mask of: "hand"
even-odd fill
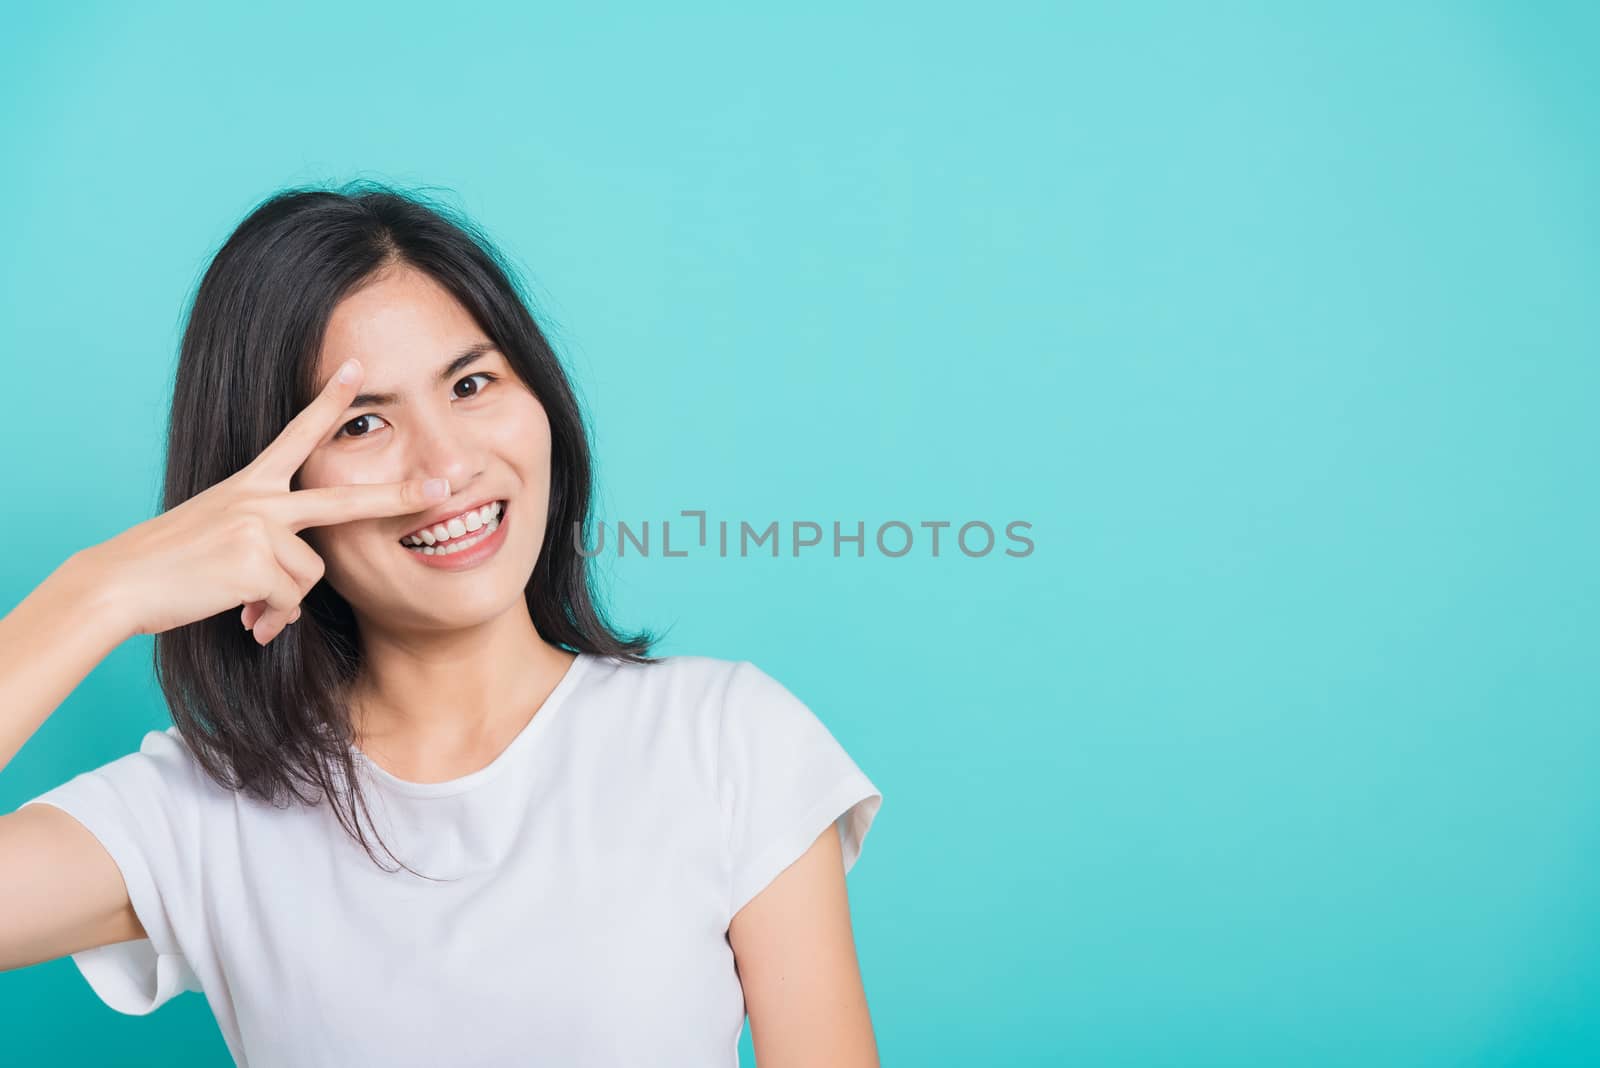
[[[361,382],[362,368],[352,359],[248,466],[171,509],[79,554],[92,559],[97,577],[115,591],[111,600],[124,613],[127,634],[158,634],[242,605],[241,621],[263,647],[299,616],[300,602],[324,575],[324,561],[297,532],[307,527],[335,525],[353,520],[418,513],[449,496],[449,484],[442,479],[290,490],[292,478],[319,443],[336,428]]]

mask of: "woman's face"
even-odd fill
[[[542,405],[464,307],[428,275],[408,265],[398,265],[343,300],[333,312],[318,361],[317,384],[325,384],[344,361],[354,356],[365,369],[359,393],[339,427],[316,447],[296,476],[293,489],[442,477],[451,483],[448,500],[415,515],[370,519],[303,530],[302,535],[326,562],[326,580],[354,609],[364,628],[441,630],[483,623],[519,603],[545,536],[551,456],[550,427]],[[475,550],[468,543],[488,531],[451,518],[499,502],[504,523]],[[432,555],[401,541],[424,527],[462,533],[443,542],[435,537]],[[454,553],[439,552],[453,543],[465,547]],[[463,362],[457,359],[471,351],[480,354]]]

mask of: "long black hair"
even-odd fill
[[[586,429],[566,373],[534,318],[515,273],[485,234],[463,215],[423,194],[363,181],[332,189],[286,189],[259,204],[222,245],[203,276],[187,316],[176,373],[167,444],[163,512],[239,471],[260,453],[316,394],[316,369],[327,323],[338,301],[392,265],[406,263],[435,279],[471,314],[544,407],[551,431],[550,492],[544,542],[525,594],[532,621],[543,639],[566,649],[648,664],[653,635],[615,632],[594,595],[593,576],[573,534],[589,542],[592,465]],[[324,579],[302,600],[302,618],[263,648],[238,623],[236,609],[155,636],[155,672],[179,731],[207,774],[222,786],[274,804],[329,802],[340,824],[381,868],[358,815],[368,812],[359,781],[346,696],[362,665],[353,609]]]

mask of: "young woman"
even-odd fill
[[[469,222],[416,196],[369,187],[283,193],[259,206],[223,245],[203,278],[188,319],[176,374],[162,515],[72,555],[0,623],[0,767],[109,651],[134,634],[155,634],[156,668],[175,726],[146,734],[138,751],[74,777],[0,820],[0,969],[71,955],[95,993],[119,1012],[146,1014],[186,989],[203,992],[239,1065],[734,1065],[746,1009],[760,1065],[876,1065],[876,1050],[853,944],[845,883],[882,796],[809,708],[752,662],[648,654],[652,638],[616,634],[592,597],[589,572],[591,468],[584,423],[564,372],[492,244]]]

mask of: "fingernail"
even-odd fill
[[[339,369],[337,377],[340,382],[347,384],[355,381],[358,375],[360,367],[359,362],[353,358],[344,362]]]
[[[425,481],[423,485],[423,495],[426,499],[435,500],[444,499],[450,493],[448,479],[435,478]]]

